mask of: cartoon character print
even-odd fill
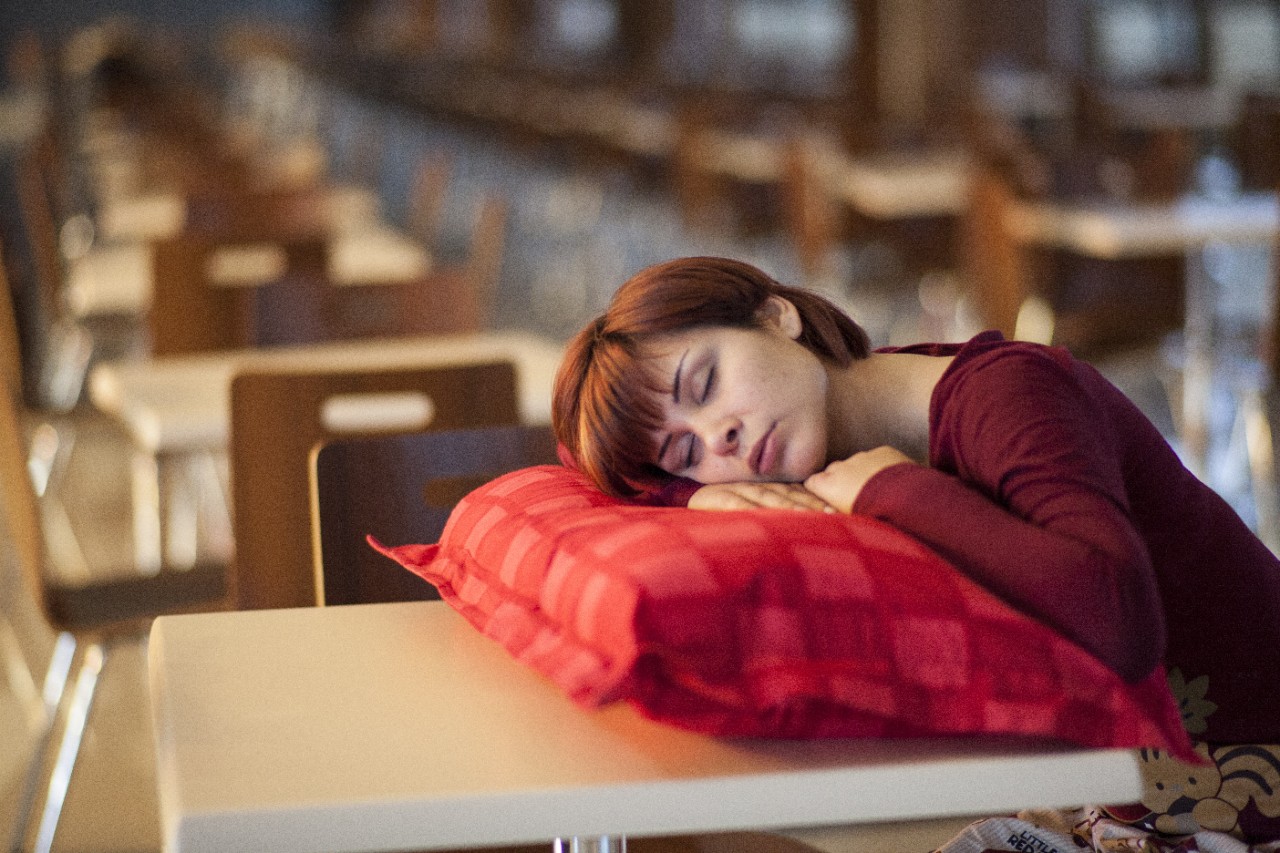
[[[1280,839],[1280,745],[1231,745],[1212,748],[1200,742],[1195,749],[1208,763],[1199,766],[1183,763],[1161,750],[1139,749],[1144,787],[1140,816],[1125,809],[1112,809],[1114,816],[1168,835],[1188,835],[1203,830],[1225,832],[1250,842]]]
[[[1167,671],[1167,680],[1170,691],[1177,701],[1184,729],[1191,735],[1202,735],[1207,731],[1209,718],[1217,709],[1217,704],[1208,699],[1209,685],[1208,676],[1203,675],[1187,680],[1179,667],[1173,667]]]

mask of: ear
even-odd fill
[[[803,322],[798,310],[792,302],[782,297],[774,295],[769,297],[765,303],[757,310],[757,315],[763,327],[779,331],[793,340],[797,340],[803,331]]]

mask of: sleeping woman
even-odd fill
[[[606,493],[699,509],[788,508],[872,515],[910,534],[987,588],[1085,648],[1129,682],[1139,681],[1162,663],[1188,681],[1207,678],[1206,716],[1194,734],[1211,743],[1280,742],[1280,563],[1219,496],[1193,476],[1145,415],[1094,369],[1059,348],[1005,340],[991,331],[958,344],[928,344],[871,350],[865,332],[836,306],[810,291],[781,285],[756,267],[728,259],[701,257],[675,260],[645,269],[622,285],[607,311],[572,339],[555,384],[554,428],[564,454]]]

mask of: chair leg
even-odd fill
[[[558,838],[553,841],[552,847],[553,853],[627,853],[626,837],[621,835],[609,835],[605,836],[574,836],[566,838]]]
[[[9,846],[10,852],[20,853],[24,850],[26,831],[30,822],[52,743],[58,717],[58,711],[66,692],[66,686],[76,656],[77,642],[72,634],[64,632],[58,635],[46,669],[41,698],[43,727],[32,749],[18,804],[18,809]]]
[[[199,452],[196,462],[197,471],[193,476],[196,481],[198,504],[198,524],[203,546],[214,559],[230,560],[234,551],[232,528],[233,524],[230,513],[231,497],[228,462],[225,454],[214,451]]]
[[[36,728],[41,727],[47,718],[46,708],[37,685],[35,676],[24,654],[12,621],[8,613],[0,612],[0,658],[3,662],[4,678],[11,692],[22,704],[31,727]]]
[[[56,420],[45,420],[34,426],[29,437],[28,469],[43,510],[42,515],[51,562],[67,577],[86,579],[89,574],[89,565],[61,496],[61,488],[76,440],[76,428],[67,417]]]
[[[101,642],[86,644],[81,656],[74,687],[62,721],[62,733],[53,765],[48,774],[39,820],[33,827],[27,825],[35,815],[33,791],[29,802],[24,802],[24,810],[17,828],[22,833],[15,851],[24,851],[30,837],[30,853],[50,853],[82,742],[107,650]],[[43,759],[35,772],[43,772]],[[52,745],[52,730],[48,742]]]

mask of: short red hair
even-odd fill
[[[843,367],[870,354],[869,340],[863,329],[833,303],[812,291],[783,285],[756,267],[734,260],[712,257],[691,257],[665,262],[642,270],[619,287],[606,311],[570,340],[554,384],[553,431],[576,465],[606,493],[627,498],[655,488],[671,477],[652,462],[656,452],[652,436],[663,422],[658,397],[668,389],[641,365],[644,346],[652,337],[698,327],[759,328],[761,308],[772,295],[791,301],[803,320],[798,342],[823,359]]]

